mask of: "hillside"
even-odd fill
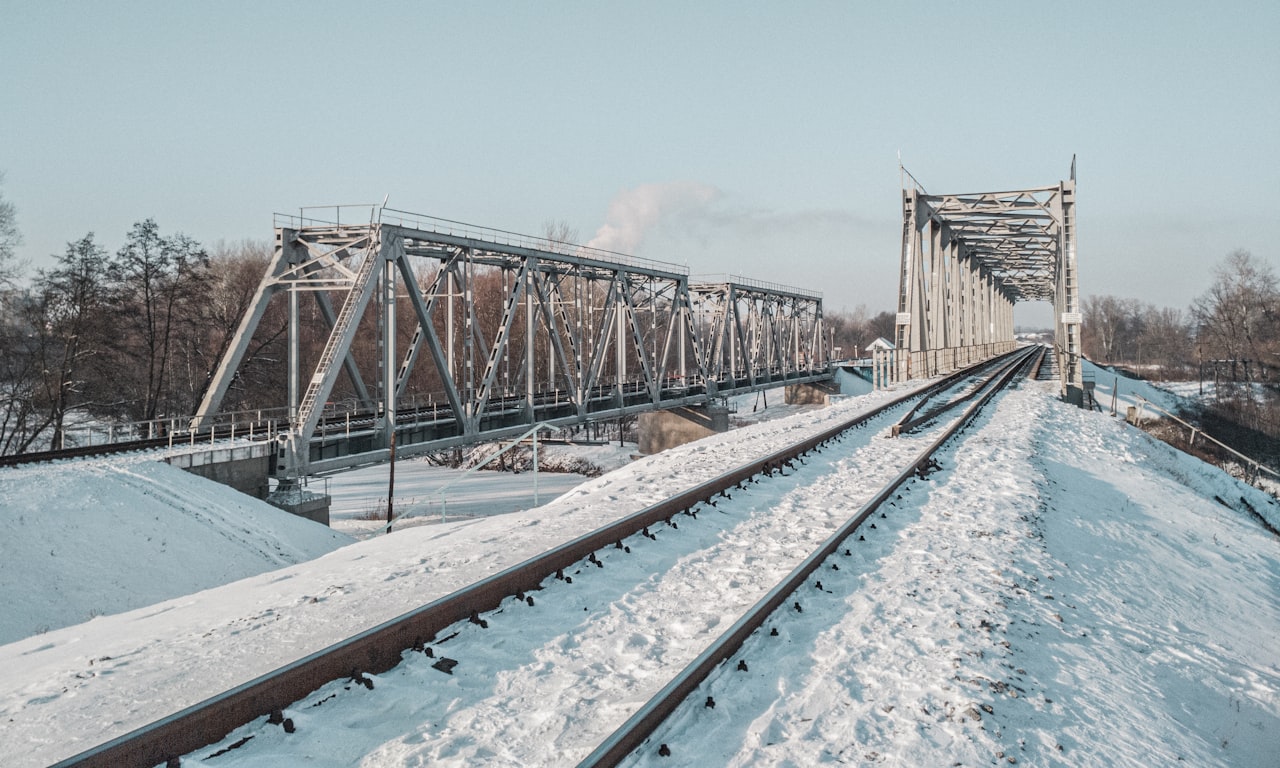
[[[352,542],[349,537],[153,459],[136,457],[65,462],[0,469],[0,603],[0,644],[185,595],[314,558]]]

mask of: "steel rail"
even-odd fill
[[[128,766],[176,765],[181,756],[223,740],[232,730],[267,714],[278,722],[284,709],[331,681],[385,672],[399,664],[405,651],[423,647],[449,626],[499,608],[504,598],[538,590],[542,582],[603,548],[613,546],[651,526],[668,520],[759,474],[770,475],[842,434],[919,395],[951,386],[955,381],[971,375],[986,362],[951,374],[925,388],[894,399],[789,446],[738,467],[470,585],[215,696],[59,762],[52,768],[114,768]]]
[[[984,393],[977,399],[897,476],[884,487],[745,614],[579,764],[577,768],[604,768],[617,765],[646,741],[661,723],[724,661],[738,651],[747,638],[760,628],[768,619],[860,526],[906,482],[926,469],[936,453],[976,416],[979,410],[998,392],[1008,385],[1017,373],[1024,370],[1033,356],[1030,349],[1023,349],[1006,356],[1006,363],[983,384]]]
[[[982,390],[981,385],[964,394],[937,407],[931,409],[921,416],[912,418],[919,407],[915,408],[906,416],[891,428],[892,436],[897,437],[905,433],[909,433],[949,411],[977,397]],[[1044,348],[1041,347],[1034,364],[1033,372],[1038,371],[1038,366],[1044,356]],[[1027,363],[1032,356],[1029,352]]]
[[[891,428],[891,436],[896,437],[904,433],[908,433],[915,428],[960,405],[977,395],[982,387],[976,387],[969,392],[929,411],[922,416],[917,417],[916,414],[931,401],[932,397],[923,398],[917,403],[895,424]],[[984,366],[1000,365],[1001,359],[997,358],[995,362],[987,361],[978,364],[980,370]]]

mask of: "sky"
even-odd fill
[[[272,239],[272,214],[311,205],[387,202],[393,208],[538,235],[550,221],[564,222],[584,241],[707,273],[729,273],[822,291],[827,309],[895,310],[901,235],[899,159],[930,193],[995,191],[1057,184],[1078,163],[1079,272],[1082,293],[1133,297],[1162,306],[1185,307],[1206,288],[1216,263],[1238,247],[1280,267],[1273,234],[1280,220],[1273,196],[1280,183],[1280,4],[1273,2],[1045,3],[627,3],[231,2],[6,3],[0,41],[0,193],[17,207],[23,257],[34,271],[90,230],[113,251],[135,221],[154,217],[164,232],[182,231],[205,244]]]

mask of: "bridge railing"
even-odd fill
[[[164,440],[170,445],[201,443],[231,439],[273,439],[276,433],[289,428],[289,408],[267,408],[219,413],[206,425],[196,432],[189,428],[191,417],[169,417],[147,420],[118,422],[112,421],[88,420],[64,426],[61,432],[61,444],[67,448],[90,447],[148,440]]]
[[[823,298],[823,292],[800,288],[784,284],[755,279],[733,274],[718,273],[720,274],[699,274],[690,276],[690,284],[707,284],[712,285],[733,284],[757,289],[773,293],[790,294],[803,297],[817,299]]]
[[[297,216],[279,213],[275,215],[275,227],[280,228],[302,229],[364,226],[381,223],[420,231],[581,258],[588,258],[615,264],[656,271],[687,275],[689,271],[687,266],[539,236],[525,234],[369,204],[318,206],[301,208]]]

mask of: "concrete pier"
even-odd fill
[[[830,401],[830,396],[840,394],[839,388],[834,381],[825,381],[785,386],[784,403],[794,405],[827,405]]]
[[[642,454],[649,455],[714,434],[727,431],[729,426],[729,409],[719,406],[684,407],[638,414],[638,437],[639,449]]]

